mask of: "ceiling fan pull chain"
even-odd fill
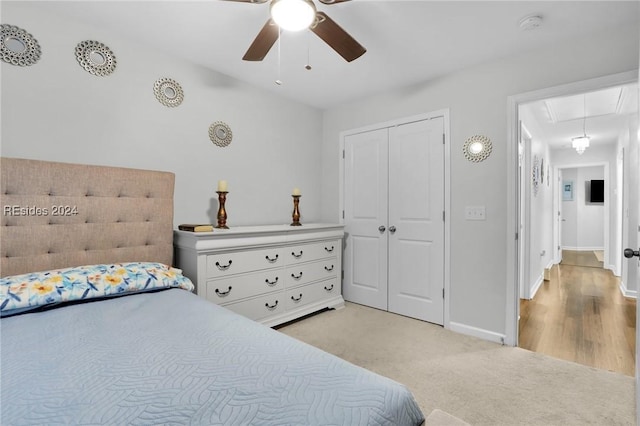
[[[280,78],[281,76],[281,47],[282,31],[280,28],[278,29],[279,33],[277,44],[278,42],[277,48],[278,52],[277,67],[277,78],[274,82],[278,85],[282,85],[282,82]]]
[[[307,42],[307,64],[305,67],[306,70],[311,70],[312,68],[310,64],[310,36],[311,32],[307,32],[306,36]]]

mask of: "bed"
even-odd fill
[[[1,425],[73,424],[310,425],[420,425],[425,419],[410,392],[402,385],[347,362],[202,299],[191,292],[193,284],[171,265],[173,225],[173,173],[6,158],[0,161],[3,216],[0,231],[0,314],[0,387]]]

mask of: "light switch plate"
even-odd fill
[[[468,220],[486,220],[485,210],[485,206],[466,206],[465,209],[465,219]]]

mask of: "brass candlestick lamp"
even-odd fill
[[[217,214],[217,224],[215,228],[224,229],[229,229],[226,223],[227,217],[227,213],[225,208],[226,198],[227,193],[228,195],[227,186],[227,180],[220,180],[218,183],[218,187],[216,192],[218,195],[218,200],[219,206]]]
[[[229,229],[227,225],[226,226],[227,214],[225,208],[226,197],[227,191],[216,191],[218,195],[219,208],[217,214],[217,224],[215,228],[224,229]]]
[[[298,188],[294,188],[292,195],[293,199],[293,207],[294,205],[292,216],[292,222],[289,226],[301,226],[300,219],[299,202],[301,195],[300,191]]]

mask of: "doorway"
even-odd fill
[[[511,211],[508,226],[515,231],[516,238],[512,242],[513,251],[508,254],[509,276],[514,284],[508,288],[507,325],[505,343],[516,346],[519,342],[519,314],[525,316],[525,311],[520,312],[521,282],[523,267],[530,258],[522,259],[522,245],[530,243],[520,238],[526,238],[527,232],[520,232],[521,214],[518,207],[524,204],[520,198],[522,178],[528,182],[536,177],[523,172],[520,176],[518,161],[519,146],[515,142],[508,145],[509,169],[509,175],[514,177],[509,189],[509,207]],[[535,102],[550,98],[574,95],[627,84],[637,84],[637,75],[631,72],[585,81],[524,94],[509,98],[509,130],[512,141],[520,141],[520,120],[519,107],[530,102]],[[532,255],[549,256],[548,268],[541,268],[548,274],[549,282],[542,279],[544,273],[540,274],[539,292],[555,279],[568,279],[570,273],[560,271],[561,250],[550,243],[545,243],[540,251],[527,245]],[[544,151],[538,152],[534,150],[529,160],[533,162],[533,156],[538,154],[538,172],[546,172],[546,180],[543,185],[560,186],[560,170],[552,167],[549,169],[540,167],[540,159],[544,158],[548,166],[550,158],[549,152]],[[617,253],[621,251],[621,245],[616,238],[611,237],[611,250],[616,255],[604,262],[617,270]],[[549,208],[544,220],[548,222],[550,227],[557,221],[558,208]],[[558,240],[551,230],[548,237],[550,241]],[[618,295],[626,302],[620,291],[615,287]],[[549,202],[552,204],[556,203],[551,195]],[[611,253],[605,253],[606,258]],[[537,264],[531,270],[538,268]],[[618,224],[613,228],[618,229]]]
[[[560,219],[553,222],[558,229],[553,232],[559,250],[546,275],[531,297],[523,293],[520,300],[519,344],[521,348],[589,366],[633,376],[635,371],[635,300],[624,296],[620,290],[620,278],[613,274],[612,265],[605,265],[605,239],[610,238],[604,229],[614,228],[614,224],[604,212],[609,210],[609,203],[599,202],[598,182],[604,182],[609,173],[608,164],[593,164],[577,167],[556,166],[558,174],[557,184],[545,188],[554,189],[555,194],[548,195],[557,201],[549,216]],[[533,234],[529,242],[533,245],[538,234]]]

